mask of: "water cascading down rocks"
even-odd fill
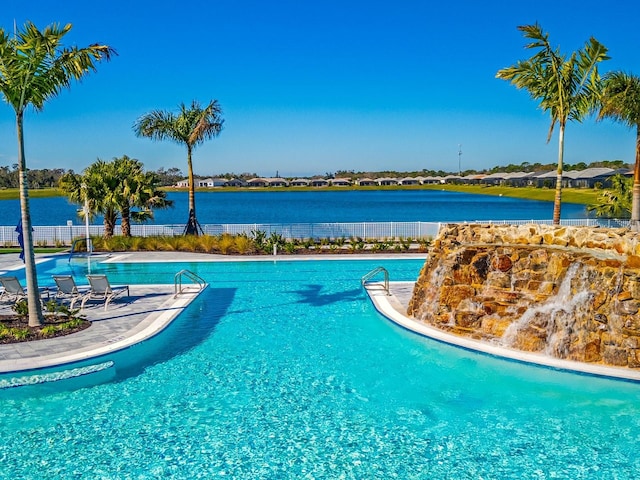
[[[506,225],[491,225],[454,224],[443,227],[430,248],[408,308],[408,314],[418,320],[449,332],[524,351],[543,353],[563,359],[640,369],[640,235],[625,229],[609,229],[594,227],[570,227],[532,224],[516,226]]]

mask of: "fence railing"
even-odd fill
[[[225,233],[250,235],[258,231],[264,232],[267,236],[276,233],[287,239],[298,239],[347,238],[358,237],[363,239],[382,240],[393,238],[409,238],[418,239],[436,236],[441,226],[446,223],[466,223],[519,224],[535,223],[542,224],[553,224],[552,220],[484,220],[475,222],[375,222],[264,224],[260,223],[244,224],[213,224],[201,225],[205,234],[218,235]],[[63,226],[33,226],[34,245],[39,246],[70,246],[74,239],[85,238],[87,228],[83,225]],[[183,234],[184,225],[135,225],[131,226],[131,235],[136,236],[175,236]],[[561,219],[561,225],[579,226],[627,227],[629,220],[605,219]],[[18,246],[18,240],[15,226],[0,226],[0,246]],[[103,225],[89,225],[89,236],[103,236]],[[120,225],[116,225],[114,235],[121,235]]]

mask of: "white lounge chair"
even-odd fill
[[[81,309],[83,309],[87,301],[95,300],[100,301],[104,301],[104,310],[107,310],[108,304],[115,298],[126,293],[129,297],[129,286],[124,286],[112,287],[109,282],[106,275],[88,275],[87,278],[89,280],[90,288],[88,292],[82,296]]]
[[[75,282],[74,278],[70,275],[54,275],[53,278],[57,286],[57,290],[55,295],[55,299],[61,301],[61,302],[68,301],[71,309],[73,309],[75,302],[81,299],[88,291],[80,291]]]
[[[22,299],[27,299],[27,291],[20,282],[16,276],[2,276],[0,279],[0,283],[2,286],[2,291],[0,294],[0,301],[9,300],[16,302]],[[44,287],[39,289],[41,299],[45,294],[48,300],[49,296],[48,288]]]
[[[2,292],[0,295],[0,300],[11,300],[16,302],[21,299],[27,297],[27,293],[25,288],[21,284],[17,277],[13,276],[4,276],[0,278],[0,283],[3,287]]]

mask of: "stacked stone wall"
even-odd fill
[[[497,225],[452,224],[443,227],[431,246],[413,293],[407,313],[419,320],[450,332],[526,351],[541,352],[560,358],[640,369],[640,236],[626,229],[553,226],[532,224],[519,226]]]

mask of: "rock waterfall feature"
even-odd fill
[[[626,229],[609,229],[594,227],[573,227],[532,224],[517,226],[508,225],[452,224],[443,227],[433,243],[414,289],[407,313],[415,319],[448,332],[523,351],[543,353],[555,358],[638,369],[640,365],[640,236]]]

